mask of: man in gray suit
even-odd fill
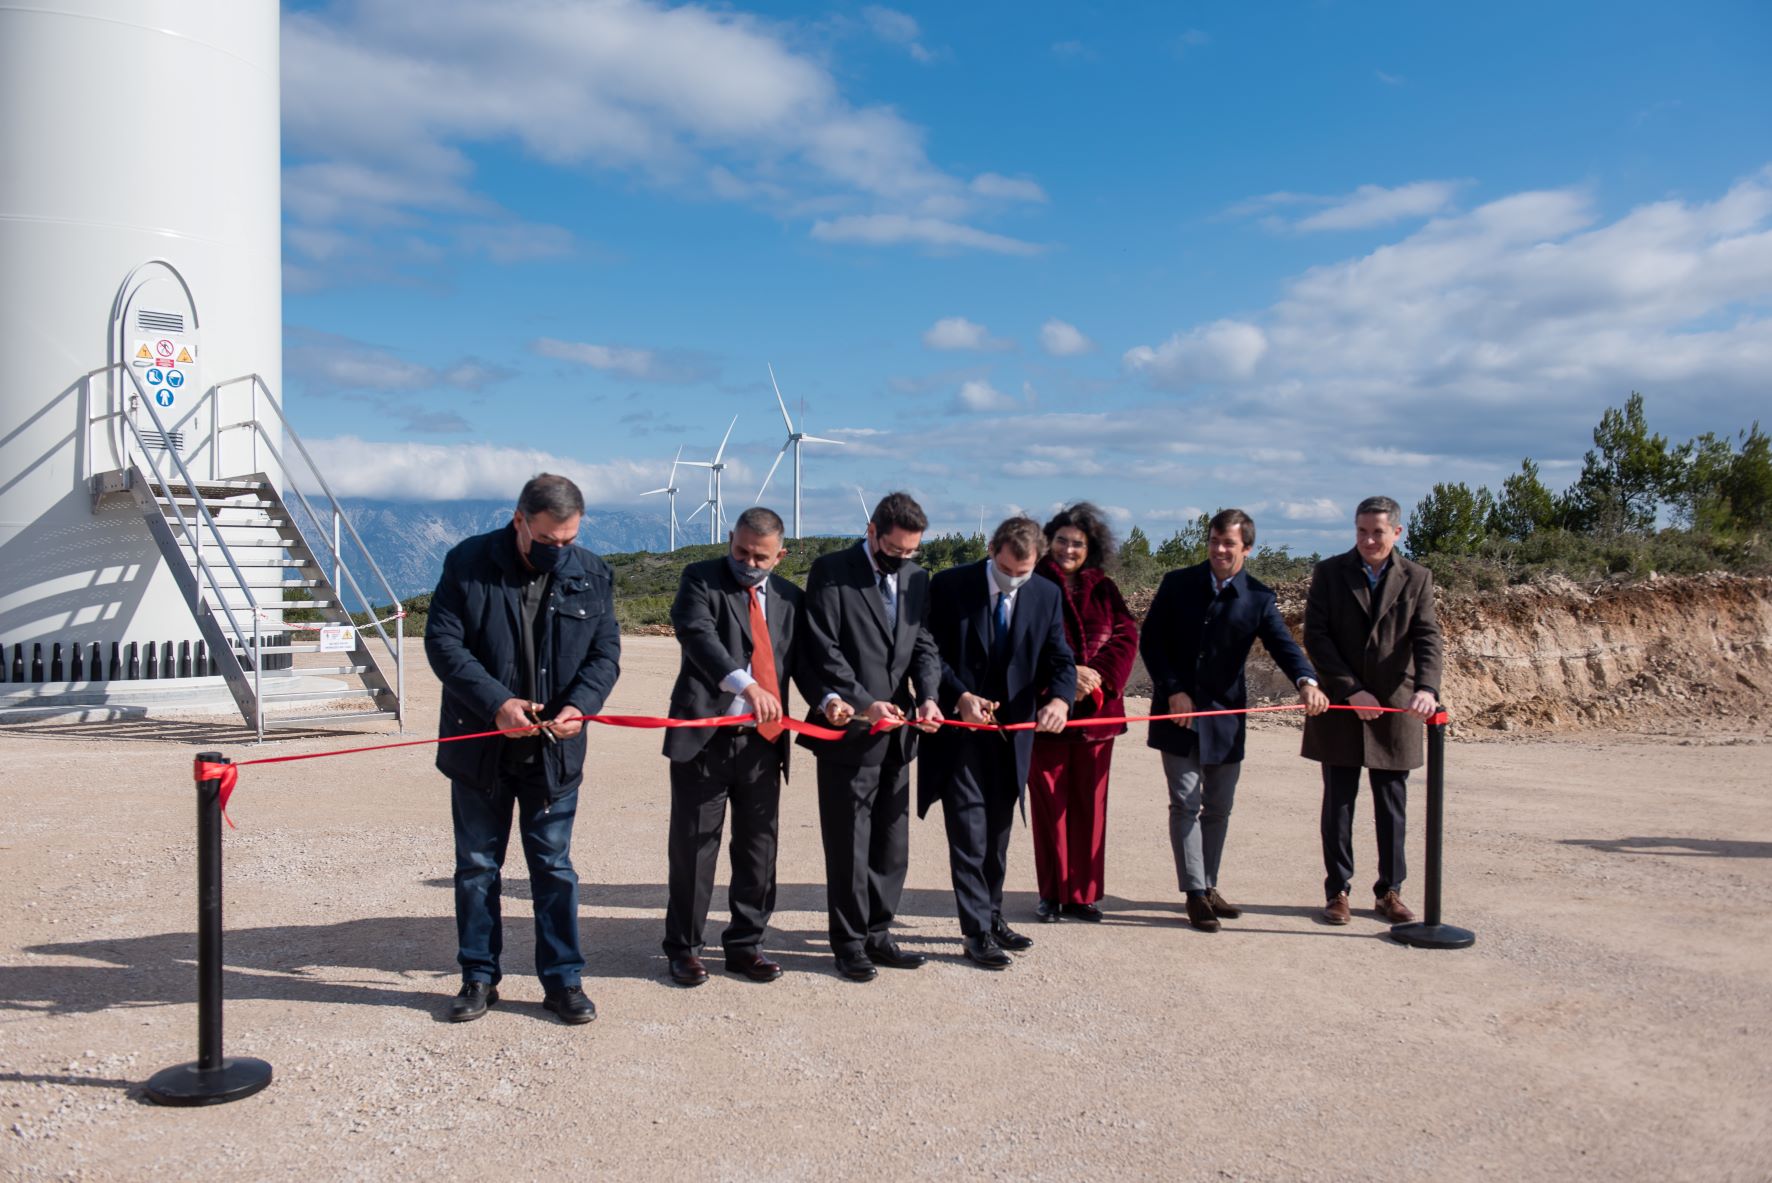
[[[687,566],[670,616],[682,651],[680,670],[670,698],[670,718],[697,719],[750,715],[755,722],[720,727],[667,729],[662,750],[670,760],[671,808],[668,832],[669,892],[663,944],[673,982],[693,988],[709,976],[700,957],[727,804],[732,808],[730,922],[721,939],[727,971],[762,983],[776,980],[783,970],[759,948],[776,898],[776,864],[780,786],[787,773],[790,745],[781,724],[789,676],[794,667],[802,592],[772,571],[784,556],[782,519],[768,508],[751,507],[736,520],[726,556]]]
[[[802,741],[816,756],[820,819],[826,866],[830,940],[840,973],[854,981],[872,980],[880,967],[915,969],[927,961],[923,954],[902,950],[889,933],[908,867],[909,767],[917,752],[916,727],[932,731],[943,717],[936,701],[941,679],[941,659],[927,626],[930,575],[913,562],[928,520],[917,502],[904,492],[884,496],[871,515],[865,538],[853,547],[820,557],[812,566],[807,583],[798,681],[811,707],[808,721],[851,729],[844,741]],[[875,736],[868,728],[880,721],[911,722],[915,722]]]
[[[1354,869],[1351,830],[1362,767],[1368,771],[1378,838],[1378,878],[1374,886],[1376,915],[1396,925],[1415,919],[1398,895],[1405,875],[1405,808],[1408,771],[1424,763],[1424,721],[1435,713],[1443,672],[1442,638],[1435,613],[1432,573],[1394,551],[1402,532],[1399,504],[1387,497],[1369,497],[1356,508],[1356,548],[1319,562],[1313,572],[1305,615],[1305,647],[1331,702],[1356,707],[1356,711],[1331,711],[1305,720],[1302,755],[1321,762],[1324,787],[1320,832],[1326,871],[1324,920],[1333,925],[1349,923],[1348,894]],[[1407,713],[1383,712],[1380,707],[1399,708]]]

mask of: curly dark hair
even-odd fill
[[[1058,512],[1044,525],[1043,532],[1049,544],[1059,529],[1069,526],[1080,530],[1087,538],[1088,548],[1082,567],[1111,568],[1117,556],[1117,546],[1112,532],[1102,511],[1091,502],[1079,501]]]

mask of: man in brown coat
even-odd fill
[[[1323,764],[1321,835],[1326,872],[1324,920],[1332,924],[1349,923],[1348,893],[1354,868],[1351,830],[1361,768],[1368,769],[1377,831],[1379,875],[1374,887],[1377,915],[1394,924],[1415,920],[1397,894],[1405,876],[1405,802],[1408,771],[1424,763],[1424,721],[1435,713],[1443,669],[1442,638],[1435,614],[1431,572],[1394,551],[1402,532],[1399,504],[1387,497],[1370,497],[1356,508],[1356,548],[1319,562],[1313,572],[1305,616],[1305,648],[1332,703],[1368,709],[1328,712],[1305,720],[1302,754]],[[1379,707],[1403,708],[1408,714],[1378,712]]]

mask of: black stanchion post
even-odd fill
[[[198,829],[198,978],[199,1059],[159,1071],[145,1084],[145,1095],[156,1103],[173,1106],[213,1105],[239,1100],[262,1090],[272,1079],[272,1067],[263,1060],[246,1057],[223,1057],[222,842],[221,778],[219,774],[197,781]],[[229,764],[221,753],[198,753],[198,766]]]
[[[1475,934],[1470,930],[1442,923],[1442,887],[1445,733],[1448,720],[1445,712],[1441,711],[1429,720],[1426,737],[1427,789],[1426,878],[1425,913],[1422,921],[1393,926],[1390,933],[1393,939],[1410,946],[1424,948],[1453,949],[1470,947],[1475,941]]]

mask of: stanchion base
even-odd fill
[[[264,1089],[272,1081],[272,1068],[266,1061],[250,1057],[228,1057],[223,1059],[219,1068],[203,1070],[195,1061],[164,1069],[150,1078],[145,1087],[145,1096],[156,1104],[185,1107],[223,1104],[248,1097]]]
[[[1408,923],[1394,926],[1389,930],[1391,938],[1406,945],[1421,948],[1450,949],[1468,948],[1475,943],[1475,934],[1470,930],[1445,924]]]

